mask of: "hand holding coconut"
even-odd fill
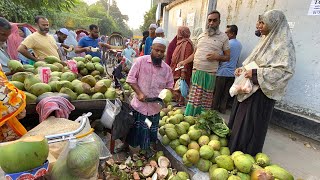
[[[86,53],[87,52],[91,52],[92,47],[90,46],[86,47],[84,47]]]

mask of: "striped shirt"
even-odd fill
[[[151,55],[146,55],[138,58],[132,67],[128,75],[126,82],[138,85],[140,89],[147,98],[159,97],[158,96],[161,90],[166,89],[173,89],[174,83],[172,72],[170,67],[163,60],[160,67],[157,67],[152,64]],[[140,102],[135,95],[131,102],[131,106],[137,111],[142,114],[147,116],[151,116],[159,113],[161,109],[160,105],[158,103],[150,102]]]

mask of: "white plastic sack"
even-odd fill
[[[110,100],[106,99],[106,103],[102,116],[100,120],[101,122],[106,128],[111,129],[116,116],[121,110],[122,102],[118,99],[117,98],[113,104]]]
[[[180,83],[181,79],[178,79],[175,84],[173,90],[177,91],[180,90]]]
[[[253,88],[253,84],[250,79],[246,78],[245,78],[244,74],[246,73],[242,73],[240,76],[236,77],[234,82],[229,91],[231,97],[232,97],[239,94],[247,94],[251,92]]]

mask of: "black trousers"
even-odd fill
[[[213,102],[213,109],[218,110],[222,112],[225,112],[226,110],[228,101],[231,97],[230,98],[229,90],[233,83],[235,78],[233,77],[216,76],[216,78]]]

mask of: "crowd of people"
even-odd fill
[[[192,39],[190,29],[184,26],[178,28],[177,34],[170,43],[164,38],[163,29],[151,23],[148,32],[143,33],[144,38],[140,50],[144,55],[136,60],[128,75],[127,81],[137,94],[131,104],[134,110],[135,123],[123,145],[119,149],[127,149],[129,145],[134,147],[139,146],[147,153],[151,153],[157,140],[157,133],[160,109],[153,104],[145,101],[146,97],[154,97],[163,87],[173,90],[177,106],[185,106],[185,115],[197,116],[204,110],[214,109],[225,114],[231,98],[229,90],[236,78],[242,74],[252,82],[254,88],[249,92],[240,92],[234,99],[228,125],[231,130],[231,134],[229,138],[229,147],[232,152],[239,151],[254,155],[262,150],[268,126],[273,110],[275,102],[283,97],[288,81],[294,73],[295,59],[295,50],[286,18],[282,11],[276,10],[271,10],[259,16],[255,33],[260,40],[257,46],[241,65],[239,61],[242,45],[237,39],[238,29],[237,25],[228,25],[223,33],[220,29],[221,15],[217,10],[208,14],[206,30],[202,32],[201,28],[195,29]],[[190,86],[188,98],[183,97],[179,89],[174,91],[173,87],[182,79]],[[150,130],[144,121],[147,117],[152,123]],[[252,68],[248,68],[251,63],[257,64]]]
[[[249,93],[241,92],[234,98],[230,119],[228,125],[231,130],[231,134],[229,138],[229,147],[232,152],[237,150],[254,155],[262,149],[275,102],[283,97],[289,80],[294,73],[295,61],[295,50],[287,20],[283,12],[278,10],[270,10],[259,16],[255,34],[261,39],[252,52],[243,63],[239,63],[242,46],[239,40],[237,40],[238,29],[237,25],[227,25],[224,32],[220,29],[221,15],[218,11],[213,11],[207,15],[207,29],[198,28],[191,34],[189,27],[183,26],[178,28],[177,34],[171,42],[165,39],[164,30],[155,24],[151,24],[148,31],[143,32],[143,38],[140,44],[136,41],[126,41],[122,55],[125,59],[125,64],[130,67],[126,81],[134,90],[135,95],[131,103],[134,113],[135,122],[123,144],[118,147],[118,151],[127,149],[130,145],[134,147],[139,146],[147,155],[151,155],[157,140],[157,132],[160,115],[160,106],[156,103],[145,101],[151,97],[157,97],[162,89],[169,89],[173,91],[177,106],[185,106],[185,115],[196,116],[204,110],[213,109],[225,113],[230,101],[229,90],[235,79],[242,74],[252,82],[253,88]],[[31,34],[25,31],[21,32],[15,57],[23,56],[31,61],[40,61],[51,55],[64,59],[60,56],[70,57],[84,53],[101,57],[101,52],[93,52],[91,47],[110,48],[106,36],[99,38],[99,28],[95,25],[90,26],[88,35],[81,33],[77,35],[63,27],[54,36],[48,35],[49,29],[49,22],[45,17],[39,16],[35,20],[37,31]],[[21,100],[14,102],[1,99],[0,109],[4,110],[0,115],[0,142],[3,138],[3,134],[11,127],[19,136],[23,131],[12,127],[10,123],[18,121],[25,105],[23,92],[16,90],[9,84],[3,72],[9,72],[6,63],[11,57],[6,48],[8,38],[14,28],[5,18],[0,18],[0,57],[2,69],[0,78],[0,98],[7,97],[1,94],[12,93]],[[182,95],[179,89],[172,90],[179,80],[184,80],[189,87],[189,93],[187,97]],[[145,122],[146,118],[152,123],[150,128]],[[253,63],[257,65],[252,68],[246,68]],[[67,50],[74,49],[73,55]],[[136,60],[132,58],[140,55]]]
[[[61,28],[52,34],[50,32],[50,25],[48,19],[43,16],[35,16],[35,25],[36,29],[31,25],[24,23],[10,23],[11,30],[5,44],[6,54],[5,52],[5,57],[1,58],[2,67],[5,73],[9,73],[7,66],[7,61],[11,59],[17,60],[24,64],[29,64],[33,65],[36,61],[41,61],[48,56],[54,56],[64,61],[71,59],[78,56],[84,56],[88,54],[102,58],[102,48],[110,49],[111,47],[108,43],[108,36],[104,35],[100,36],[99,27],[93,24],[88,27],[88,31],[84,30],[78,31],[77,33],[73,30],[69,30],[66,28]],[[131,40],[120,39],[126,42],[126,49],[132,49],[133,53],[129,56],[127,50],[124,50],[123,55],[125,57],[132,63],[132,59],[139,51],[138,47],[139,42],[136,40]],[[91,48],[99,48],[99,50],[95,51]]]

